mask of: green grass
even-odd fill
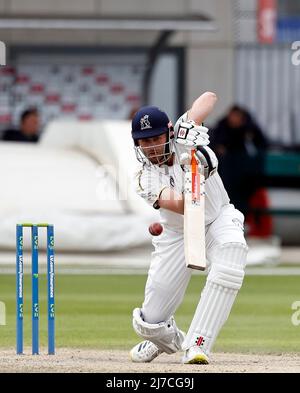
[[[57,347],[108,348],[128,349],[139,340],[131,326],[131,316],[133,307],[140,306],[143,299],[143,294],[146,276],[88,275],[62,275],[57,277],[56,286],[56,311]],[[215,346],[216,351],[281,353],[282,352],[300,352],[300,326],[294,326],[291,322],[292,311],[291,306],[293,302],[300,299],[300,276],[247,276],[228,321],[222,330]],[[15,345],[15,275],[1,275],[0,280],[0,301],[5,302],[7,314],[7,326],[0,326],[0,347],[10,347]],[[183,303],[178,310],[176,316],[177,323],[182,329],[187,330],[197,304],[204,281],[204,276],[195,275],[192,278]],[[25,276],[25,345],[31,345],[30,288],[30,276]],[[40,283],[41,315],[41,344],[45,346],[47,341],[46,316],[46,300],[45,277],[41,276]]]

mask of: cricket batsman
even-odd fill
[[[142,107],[134,116],[132,123],[132,135],[136,156],[141,165],[135,176],[136,192],[155,209],[159,209],[163,232],[158,236],[153,237],[154,252],[153,252],[146,285],[144,301],[141,307],[133,310],[133,329],[144,340],[131,349],[130,355],[133,362],[150,362],[163,352],[170,354],[183,350],[182,364],[208,364],[210,352],[221,329],[227,319],[243,280],[248,248],[245,240],[243,231],[244,217],[231,203],[217,170],[218,163],[215,154],[208,146],[209,142],[208,129],[201,124],[214,108],[217,98],[214,93],[206,92],[196,99],[191,108],[178,119],[174,128],[166,113],[154,106]],[[185,263],[183,227],[184,219],[184,175],[185,167],[181,158],[193,149],[197,149],[197,157],[203,168],[206,180],[205,211],[205,236],[207,267],[207,279],[192,321],[186,334],[178,328],[175,322],[174,315],[182,301],[193,270],[188,268]],[[186,132],[178,134],[179,129]]]

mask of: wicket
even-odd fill
[[[23,248],[23,228],[27,227],[31,228],[32,258],[31,275],[32,273],[32,355],[39,354],[39,290],[38,286],[39,282],[38,263],[39,252],[38,243],[38,228],[47,228],[47,281],[48,303],[48,354],[55,354],[55,294],[54,250],[54,229],[53,225],[42,223],[38,224],[26,223],[16,225],[16,312],[17,316],[16,323],[17,332],[16,339],[16,354],[23,354],[23,275],[24,271]]]

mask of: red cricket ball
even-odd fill
[[[163,229],[163,227],[160,223],[156,222],[157,223],[154,223],[149,226],[149,230],[150,234],[154,236],[158,236],[162,233]]]

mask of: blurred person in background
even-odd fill
[[[38,110],[35,108],[28,108],[21,114],[20,123],[20,129],[8,129],[4,131],[2,138],[3,141],[29,142],[38,142],[39,136],[40,120]]]
[[[217,156],[219,161],[219,172],[222,179],[227,190],[231,201],[238,210],[242,211],[245,216],[249,229],[248,236],[269,237],[272,231],[271,218],[267,216],[261,216],[253,215],[252,209],[257,208],[267,208],[269,204],[267,193],[263,186],[263,178],[265,154],[268,144],[263,132],[252,117],[247,110],[237,105],[233,105],[226,115],[220,120],[211,134],[211,145]]]

